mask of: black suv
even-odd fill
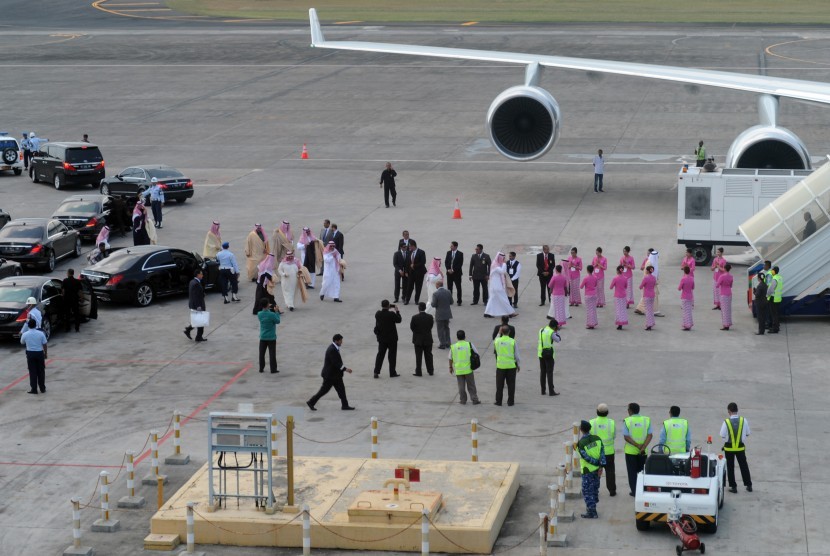
[[[95,144],[79,142],[50,142],[42,146],[40,151],[34,154],[30,164],[29,175],[33,182],[37,183],[41,181],[54,184],[55,188],[59,190],[66,185],[88,185],[97,188],[105,177],[105,162],[99,149]]]

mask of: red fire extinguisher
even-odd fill
[[[700,447],[695,447],[692,452],[691,459],[691,463],[690,474],[691,478],[700,478],[701,474],[701,451]]]

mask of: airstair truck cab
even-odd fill
[[[749,245],[738,229],[739,225],[811,174],[812,170],[795,170],[728,168],[707,172],[700,168],[681,169],[678,178],[677,242],[692,250],[696,263],[701,265],[708,264],[712,258],[713,247],[728,245]]]

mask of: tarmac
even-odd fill
[[[537,515],[548,510],[548,488],[574,421],[591,417],[598,402],[606,402],[619,424],[630,401],[637,401],[657,426],[675,403],[689,420],[695,445],[717,436],[728,402],[736,401],[753,426],[748,449],[754,493],[728,494],[716,536],[706,536],[707,553],[766,555],[830,554],[830,535],[822,520],[830,487],[821,463],[827,459],[827,319],[794,319],[783,323],[781,335],[757,337],[742,292],[744,267],[735,267],[734,329],[721,333],[706,269],[699,269],[694,331],[681,332],[678,284],[683,247],[676,244],[676,172],[701,138],[720,163],[736,134],[757,122],[753,95],[568,71],[547,71],[541,83],[560,101],[565,126],[558,147],[536,163],[507,162],[489,145],[483,123],[488,105],[500,91],[523,81],[523,67],[311,50],[306,26],[125,18],[96,11],[81,0],[36,4],[13,0],[0,37],[4,60],[0,65],[0,127],[16,135],[33,129],[42,137],[72,141],[87,132],[105,154],[108,176],[131,164],[163,162],[180,168],[196,181],[194,199],[166,207],[159,243],[199,251],[213,219],[241,262],[245,236],[258,221],[270,232],[282,220],[317,231],[328,217],[344,231],[348,269],[339,304],[311,299],[284,317],[278,329],[279,375],[256,373],[257,323],[251,315],[254,289],[243,280],[240,304],[223,305],[218,295],[208,295],[211,323],[205,344],[193,344],[181,332],[189,317],[185,298],[164,299],[150,308],[102,305],[97,321],[82,326],[80,333],[57,333],[51,342],[46,395],[27,396],[24,354],[13,341],[0,347],[0,554],[60,554],[72,542],[70,497],[98,505],[95,487],[100,470],[118,475],[126,450],[143,451],[149,430],[165,431],[175,409],[187,417],[181,445],[193,462],[164,468],[172,494],[207,460],[206,414],[252,403],[256,411],[293,412],[298,421],[295,452],[304,456],[369,457],[371,416],[390,422],[380,427],[380,457],[470,461],[469,419],[480,421],[479,460],[519,462],[521,486],[494,550],[518,554],[538,554]],[[399,330],[398,379],[371,379],[374,357],[373,316],[383,298],[392,298],[392,256],[402,229],[408,229],[429,257],[444,254],[454,239],[468,258],[477,242],[491,255],[512,248],[523,265],[516,334],[523,360],[514,407],[494,407],[493,320],[482,318],[483,306],[471,307],[471,284],[464,281],[464,306],[453,307],[452,334],[463,328],[485,357],[476,377],[482,406],[461,406],[442,351],[436,350],[436,376],[413,377],[414,359],[407,323],[417,309],[406,305]],[[324,25],[328,37],[561,54],[757,73],[761,56],[770,74],[828,82],[830,33],[826,28],[694,26],[373,27]],[[533,255],[543,243],[551,244],[558,260],[574,244],[586,258],[600,245],[612,263],[629,244],[639,264],[649,246],[660,250],[663,319],[647,334],[638,315],[622,333],[614,330],[612,308],[601,309],[598,330],[584,330],[584,308],[574,309],[557,352],[555,381],[560,397],[539,396],[535,333],[544,324],[547,307],[540,307]],[[598,520],[561,525],[570,545],[557,553],[577,555],[662,555],[674,550],[675,540],[666,529],[637,532],[620,460],[617,498],[601,491]],[[89,531],[101,511],[82,510],[83,542],[100,554],[139,555],[155,508],[155,489],[140,486],[145,508],[114,512],[122,527],[116,534]],[[0,206],[16,217],[49,215],[64,197],[84,190],[62,191],[9,174],[0,176]],[[344,334],[343,359],[356,372],[345,379],[353,412],[341,413],[332,392],[312,415],[303,403],[316,391],[325,348],[334,332]],[[783,101],[780,122],[802,137],[817,163],[829,149],[826,108]],[[384,208],[377,180],[387,159],[398,171],[398,207]],[[598,147],[608,156],[604,194],[593,194],[590,160]],[[198,549],[217,555],[293,554],[297,551],[202,545]],[[123,469],[109,491],[113,501],[127,494]],[[61,262],[54,276],[85,266],[82,259]],[[463,220],[451,220],[455,197],[460,197]],[[169,437],[161,444],[161,459],[173,452]],[[148,473],[149,456],[136,469],[138,479]],[[300,160],[301,145],[308,144],[310,160]]]

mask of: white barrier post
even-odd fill
[[[117,507],[122,508],[136,509],[144,506],[146,502],[144,497],[138,496],[135,495],[135,469],[134,467],[135,453],[131,451],[126,452],[127,474],[127,483],[128,495],[118,500]]]
[[[311,534],[310,512],[308,504],[303,504],[302,509],[302,527],[303,535],[302,540],[303,556],[310,556],[311,552]]]
[[[150,433],[151,439],[151,469],[149,474],[142,479],[142,485],[148,485],[153,486],[157,484],[160,477],[164,485],[168,483],[167,476],[159,473],[158,444],[158,431],[153,429]]]
[[[371,459],[378,459],[378,418],[373,416],[371,419]]]
[[[573,447],[571,442],[564,442],[565,456],[566,476],[565,485],[567,489],[571,489],[573,485],[572,462],[572,455]]]
[[[73,544],[65,549],[63,552],[63,556],[94,556],[94,550],[90,547],[81,545],[81,529],[80,520],[81,516],[80,507],[80,499],[74,496],[71,500],[73,507]]]
[[[577,445],[579,441],[579,423],[573,422],[573,433],[572,456],[572,463],[573,477],[581,477],[580,457],[578,452]]]
[[[557,503],[558,511],[558,521],[565,523],[574,521],[575,516],[574,512],[566,510],[566,489],[565,485],[566,471],[566,466],[563,462],[559,467],[560,473],[558,480],[557,491],[558,489],[558,505]]]
[[[478,462],[478,419],[471,419],[471,435],[472,451],[471,462]]]
[[[539,552],[540,556],[547,556],[547,552],[546,533],[547,535],[546,526],[547,514],[539,512],[538,516],[540,521],[539,530]]]
[[[190,461],[190,456],[181,452],[181,414],[177,409],[174,412],[173,426],[174,434],[173,438],[174,448],[174,454],[165,458],[164,463],[167,465],[187,465]]]
[[[422,556],[429,556],[430,552],[429,537],[430,526],[429,519],[429,513],[427,509],[422,509],[421,530],[421,552]]]
[[[109,533],[117,531],[121,528],[119,520],[110,519],[109,502],[109,473],[106,471],[100,471],[101,495],[101,505],[102,515],[101,519],[94,521],[91,530],[95,532],[105,532]]]
[[[180,552],[178,556],[205,556],[205,553],[201,551],[196,552],[195,547],[195,525],[194,510],[195,502],[187,502],[186,507],[187,507],[186,522],[186,549]]]
[[[278,457],[278,422],[276,417],[272,417],[271,428],[272,426],[271,442],[272,446],[272,450],[271,454],[272,458]]]
[[[565,535],[558,532],[558,500],[559,492],[558,485],[552,484],[548,486],[550,497],[550,511],[548,521],[547,547],[562,547],[567,546],[567,539]]]

